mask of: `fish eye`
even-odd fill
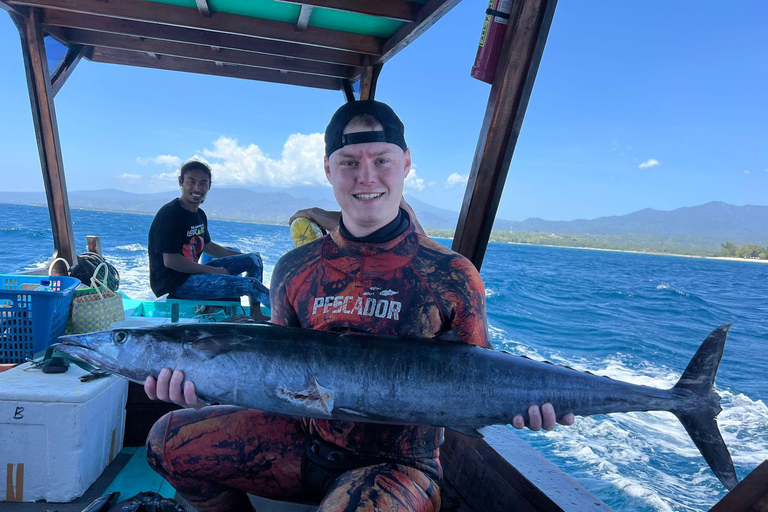
[[[115,331],[113,335],[113,339],[115,343],[121,344],[125,342],[128,338],[128,334],[124,331]]]

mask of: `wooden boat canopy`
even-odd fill
[[[373,98],[381,66],[446,14],[459,0],[51,0],[0,0],[0,7],[7,11],[19,29],[52,224],[55,254],[73,262],[76,257],[53,99],[82,57],[92,61],[258,80],[342,91],[347,101]],[[458,222],[453,247],[480,268],[512,156],[555,9],[556,0],[517,0],[513,6],[507,31]],[[45,39],[54,38],[68,48],[57,65],[48,66]]]
[[[92,61],[233,77],[328,89],[343,90],[348,83],[360,81],[362,89],[371,87],[378,69],[454,6],[459,0],[301,0],[216,0],[103,1],[95,0],[1,0],[7,8],[24,16],[34,10],[45,32]]]

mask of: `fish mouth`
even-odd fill
[[[95,367],[106,370],[113,371],[113,369],[118,367],[114,358],[108,356],[89,345],[90,335],[66,335],[59,337],[59,343],[52,345],[54,349],[65,353],[71,356],[78,358]]]

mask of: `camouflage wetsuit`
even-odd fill
[[[147,442],[150,464],[199,510],[236,510],[247,499],[241,490],[276,499],[313,501],[323,497],[321,511],[362,510],[437,511],[440,507],[440,492],[435,482],[442,477],[438,450],[443,441],[443,428],[400,426],[294,418],[233,407],[208,407],[200,411],[186,410],[171,413],[156,424]],[[276,266],[271,284],[273,323],[325,330],[350,330],[384,334],[432,337],[453,330],[466,342],[490,348],[485,319],[484,286],[472,263],[428,238],[415,233],[412,226],[387,243],[370,244],[351,242],[342,236],[338,228],[329,235],[285,254]]]

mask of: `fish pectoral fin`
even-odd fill
[[[477,439],[481,439],[484,437],[482,433],[480,433],[477,429],[468,427],[449,427],[453,430],[459,433],[469,437]]]
[[[454,328],[449,330],[442,331],[437,334],[434,339],[442,341],[454,342],[459,343],[466,343],[459,338],[460,330],[459,326]]]

